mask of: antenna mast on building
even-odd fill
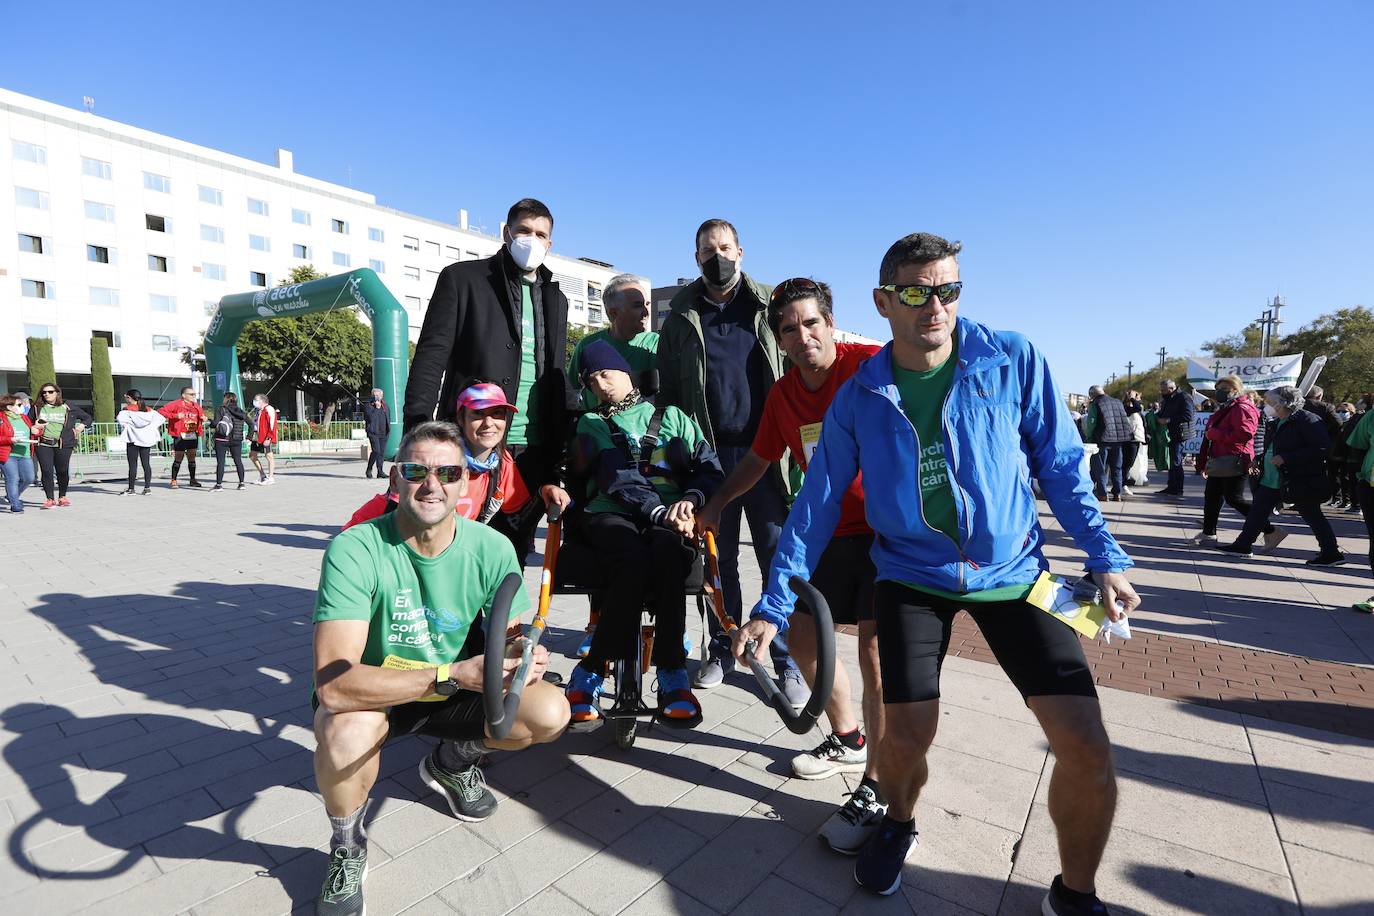
[[[83,98],[83,106],[88,114],[92,114],[95,106],[95,99],[89,95],[85,95]]]

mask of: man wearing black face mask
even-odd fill
[[[660,386],[658,404],[677,406],[695,421],[717,452],[727,477],[750,449],[769,389],[784,372],[784,359],[767,320],[767,306],[772,290],[740,271],[743,254],[735,227],[724,219],[710,219],[697,229],[695,258],[703,276],[675,295],[661,330],[658,363]],[[786,513],[791,461],[787,457],[723,512],[717,539],[726,609],[737,622],[740,618],[742,599],[738,570],[738,552],[741,516],[747,517],[759,569],[768,569]],[[719,685],[733,665],[728,638],[716,632],[709,647],[710,661],[697,672],[695,686],[704,689]],[[785,647],[774,644],[772,658],[786,696],[799,707],[810,694]]]
[[[440,273],[416,347],[404,401],[405,430],[432,419],[454,421],[457,417],[457,397],[471,378],[487,378],[500,385],[508,402],[517,407],[506,441],[520,473],[533,493],[555,480],[570,404],[565,368],[568,302],[544,261],[551,245],[553,218],[546,204],[528,197],[510,207],[501,250],[488,259],[452,263]],[[523,562],[544,506],[534,499],[526,512],[501,517],[500,530],[510,538]]]

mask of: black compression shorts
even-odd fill
[[[198,448],[199,442],[198,438],[183,439],[179,437],[172,440],[172,447],[175,452],[180,452],[194,450]]]
[[[982,603],[960,602],[925,593],[890,580],[876,584],[875,603],[884,704],[919,702],[938,698],[940,669],[949,644],[954,616],[963,608],[973,617],[996,659],[1023,697],[1058,695],[1097,697],[1095,686],[1076,631],[1024,600]]]
[[[421,734],[447,740],[477,740],[485,737],[485,715],[482,693],[473,691],[461,690],[444,701],[417,701],[392,707],[388,712],[388,741],[413,734]]]
[[[873,534],[836,537],[832,539],[810,581],[825,596],[835,625],[851,624],[874,619],[873,599],[876,570],[870,555],[873,539]],[[796,611],[804,614],[808,613],[806,606],[800,601],[795,604]]]

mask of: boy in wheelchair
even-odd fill
[[[688,599],[684,587],[696,556],[695,513],[724,481],[717,457],[696,423],[675,407],[657,408],[634,389],[629,363],[609,344],[598,340],[581,353],[582,382],[597,398],[599,406],[579,419],[570,455],[573,478],[586,481],[585,493],[573,493],[585,506],[577,527],[610,581],[588,654],[573,671],[567,693],[574,723],[591,723],[601,718],[599,703],[608,662],[636,658],[640,616],[648,598],[654,608],[657,630],[651,659],[657,668],[658,720],[670,726],[691,727],[701,722],[701,707],[690,688],[683,640]]]

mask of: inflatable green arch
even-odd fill
[[[249,321],[297,316],[357,305],[367,317],[372,329],[373,355],[373,387],[383,390],[391,417],[391,431],[386,446],[386,457],[395,455],[402,432],[402,398],[408,381],[408,322],[405,310],[372,269],[364,268],[307,282],[222,297],[205,334],[204,346],[207,372],[206,395],[210,404],[218,406],[225,392],[232,391],[243,405],[236,341]]]

